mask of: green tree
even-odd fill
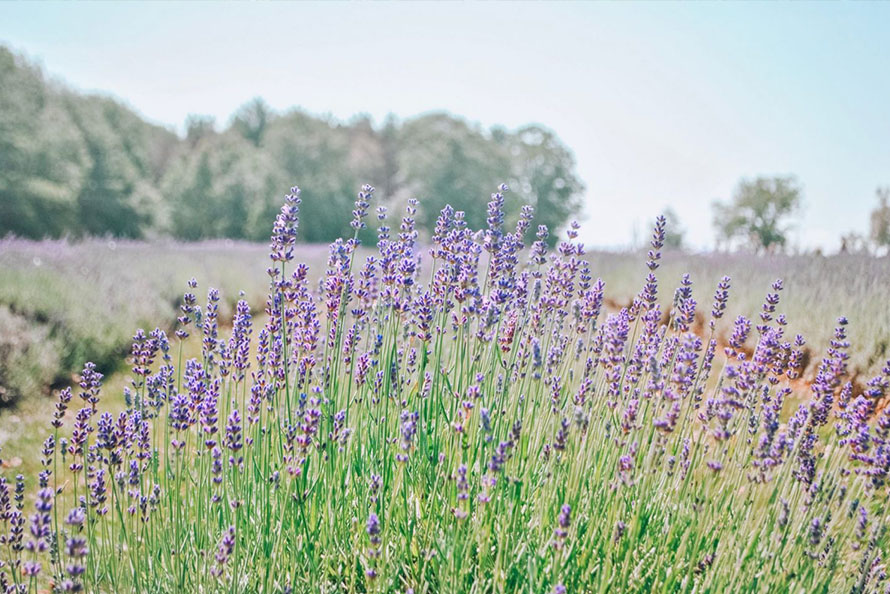
[[[403,179],[405,197],[420,198],[419,225],[431,231],[441,210],[446,204],[466,213],[465,220],[472,229],[485,226],[488,197],[500,183],[506,181],[510,173],[510,161],[505,146],[493,144],[480,127],[472,126],[461,120],[443,113],[422,116],[406,121],[402,126],[399,136],[398,169]],[[507,210],[519,211],[513,204],[517,199],[516,194],[507,194]]]
[[[209,198],[213,183],[213,173],[210,163],[210,153],[202,152],[184,166],[185,170],[178,174],[172,172],[168,178],[167,196],[173,211],[171,218],[171,231],[175,237],[188,240],[196,240],[213,236],[210,226],[214,221],[212,204]]]
[[[279,192],[276,188],[276,180],[267,158],[248,141],[232,131],[206,138],[192,151],[185,151],[170,169],[164,180],[163,192],[168,202],[168,227],[171,234],[180,239],[191,240],[226,237],[236,239],[264,240],[268,235],[270,208]]]
[[[511,160],[511,188],[518,198],[514,203],[534,205],[535,209],[535,223],[547,225],[550,231],[549,242],[556,243],[559,238],[558,232],[581,210],[584,185],[575,173],[575,162],[572,154],[551,131],[536,125],[522,127],[513,135],[506,134],[504,138]]]
[[[890,253],[890,186],[886,187],[879,187],[876,191],[876,195],[878,203],[870,215],[870,239],[877,248],[886,248],[888,256]]]
[[[196,114],[189,114],[186,119],[185,125],[186,131],[186,141],[190,147],[194,148],[203,140],[215,134],[215,120],[212,116],[208,116]]]
[[[728,203],[715,202],[713,206],[714,212],[713,222],[720,239],[730,244],[739,240],[757,252],[766,252],[770,253],[783,249],[786,244],[790,218],[800,210],[802,203],[802,191],[795,177],[791,176],[778,176],[776,177],[759,177],[753,180],[743,179],[738,186],[732,200]]]
[[[110,235],[126,237],[142,237],[153,223],[162,201],[154,182],[153,162],[147,144],[146,123],[114,101],[106,98],[88,97],[66,94],[65,102],[83,140],[86,150],[81,165],[84,171],[83,182],[78,189],[77,200],[80,225],[84,232],[94,235]]]
[[[82,139],[64,105],[48,87],[40,70],[26,62],[5,48],[0,47],[0,236],[11,234],[34,238],[51,237],[79,231],[77,224],[77,190],[83,177],[82,161],[84,150]]]
[[[36,238],[84,234],[141,236],[154,225],[154,215],[162,202],[157,185],[179,140],[172,132],[144,121],[135,113],[111,99],[74,93],[57,84],[47,83],[40,69],[0,46],[0,235],[13,234]]]
[[[300,240],[307,242],[327,242],[341,236],[351,235],[349,224],[349,215],[361,182],[376,183],[374,179],[358,179],[350,166],[350,129],[333,121],[316,118],[299,111],[295,111],[276,119],[269,127],[263,147],[263,153],[274,165],[278,191],[271,196],[268,212],[273,218],[279,207],[281,194],[296,183],[302,190],[301,219],[307,223],[300,227]]]
[[[253,144],[258,147],[261,143],[273,114],[267,103],[261,98],[255,98],[240,108],[233,117],[232,126],[236,131]]]
[[[389,114],[386,118],[379,134],[381,149],[380,191],[384,199],[391,200],[399,195],[404,185],[398,162],[399,134],[398,122],[393,115]]]

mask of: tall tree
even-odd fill
[[[197,114],[189,114],[186,119],[185,125],[186,131],[186,141],[190,147],[194,148],[204,139],[215,135],[215,117]]]
[[[399,134],[398,169],[404,180],[406,196],[419,198],[421,202],[418,220],[421,227],[431,230],[440,211],[446,204],[466,213],[465,220],[471,228],[481,228],[485,225],[487,196],[510,175],[510,159],[504,147],[491,142],[481,128],[444,113],[435,113],[405,121]],[[508,206],[516,199],[515,194],[507,194]]]
[[[743,179],[739,184],[731,201],[727,203],[715,202],[713,206],[714,212],[713,222],[719,238],[731,245],[737,239],[757,252],[774,252],[783,249],[787,242],[787,235],[791,217],[799,211],[802,203],[802,191],[795,177],[791,176],[777,176],[775,177],[759,177],[753,180]]]
[[[575,173],[574,155],[558,140],[554,133],[540,126],[533,125],[520,128],[514,135],[506,134],[504,138],[511,160],[512,179],[510,185],[518,197],[514,204],[532,204],[535,208],[535,223],[547,225],[550,231],[549,241],[554,244],[559,238],[558,231],[581,211],[581,198],[584,186]]]
[[[140,236],[152,225],[161,200],[157,185],[178,140],[172,132],[146,122],[129,109],[108,98],[77,94],[57,84],[46,81],[40,69],[0,46],[0,236],[10,233],[35,238],[84,234]]]
[[[73,120],[80,132],[86,148],[86,154],[82,163],[84,177],[77,196],[79,215],[82,229],[89,234],[128,237],[142,237],[151,225],[161,203],[161,197],[151,180],[152,175],[149,151],[145,148],[139,127],[145,125],[140,119],[132,117],[132,113],[110,99],[85,97],[65,93],[65,101]]]
[[[879,187],[876,191],[876,195],[878,202],[870,217],[870,239],[877,248],[886,248],[888,256],[890,253],[890,186],[885,187]]]
[[[379,133],[382,157],[380,191],[386,200],[398,199],[398,195],[403,185],[398,165],[399,130],[397,121],[393,114],[388,114]]]
[[[11,234],[34,238],[51,237],[78,232],[76,195],[84,174],[81,162],[85,154],[82,138],[63,104],[47,85],[40,69],[28,63],[5,48],[0,47],[0,237]]]
[[[256,146],[260,146],[266,131],[269,123],[273,116],[272,111],[266,102],[261,98],[256,98],[239,108],[232,121],[232,127],[240,134]]]
[[[235,133],[231,131],[206,138],[194,151],[184,151],[171,167],[164,181],[163,191],[169,203],[168,223],[169,231],[176,237],[187,240],[226,237],[236,239],[264,240],[268,235],[269,221],[274,217],[269,208],[277,199],[280,184],[273,172],[269,160],[248,141]]]

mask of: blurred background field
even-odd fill
[[[138,327],[169,329],[175,321],[178,305],[187,282],[193,276],[220,288],[224,294],[223,311],[229,311],[242,289],[257,297],[261,296],[267,280],[265,276],[264,249],[258,245],[217,242],[185,244],[171,242],[150,244],[116,240],[91,240],[82,242],[6,240],[0,243],[0,379],[3,401],[10,401],[22,396],[44,394],[48,387],[64,383],[88,360],[95,362],[102,371],[109,372],[122,362],[129,349],[129,340]],[[262,306],[262,299],[253,305]]]
[[[123,364],[136,328],[171,330],[188,278],[198,279],[200,300],[211,286],[222,292],[221,319],[226,321],[242,290],[255,313],[263,310],[268,285],[266,245],[228,241],[208,241],[195,243],[94,240],[77,242],[10,240],[0,242],[0,391],[5,402],[48,395],[51,388],[66,384],[85,361],[94,361],[105,374]],[[850,318],[850,336],[854,346],[851,364],[857,374],[874,374],[890,355],[890,259],[859,255],[819,256],[756,255],[740,253],[692,254],[669,250],[659,271],[663,286],[661,300],[669,308],[672,290],[686,272],[692,276],[694,293],[702,312],[706,312],[718,280],[725,274],[733,277],[729,313],[756,317],[770,284],[779,277],[785,281],[779,311],[787,315],[789,337],[800,332],[815,355],[824,353],[838,316]],[[627,305],[640,288],[645,272],[643,252],[590,252],[593,275],[606,281],[607,304],[613,308]],[[325,245],[301,244],[296,258],[309,264],[314,278],[322,276],[328,251]]]

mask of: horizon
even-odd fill
[[[537,123],[554,131],[576,156],[576,171],[586,185],[581,237],[591,249],[616,249],[645,241],[649,222],[668,205],[677,212],[691,248],[714,247],[710,203],[729,199],[740,179],[764,175],[795,174],[804,189],[804,209],[790,238],[791,245],[835,251],[842,233],[866,233],[876,187],[890,183],[890,120],[885,116],[890,80],[882,65],[890,52],[890,5],[757,5],[753,8],[718,5],[513,5],[507,12],[502,5],[423,5],[423,11],[401,5],[250,5],[252,20],[244,20],[244,5],[77,5],[47,3],[0,5],[0,41],[74,90],[112,96],[150,121],[182,133],[187,114],[211,115],[221,129],[240,104],[260,96],[279,114],[294,109],[344,122],[365,115],[378,126],[390,112],[402,121],[429,112],[447,112],[486,129]],[[331,28],[302,26],[312,21],[336,22],[339,35],[319,35]],[[201,29],[212,9],[215,28]],[[378,30],[391,34],[365,38]]]

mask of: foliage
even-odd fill
[[[26,496],[26,477],[0,479],[0,520],[6,533],[0,584],[37,592],[54,585],[62,591],[241,592],[344,591],[357,592],[564,592],[881,591],[887,584],[886,571],[890,409],[879,406],[890,388],[890,362],[861,388],[852,385],[847,319],[839,318],[810,386],[798,382],[807,356],[804,337],[786,335],[782,280],[771,283],[756,319],[728,316],[732,280],[722,277],[707,307],[698,308],[690,275],[684,275],[666,311],[658,301],[665,219],[657,219],[642,288],[628,306],[607,313],[605,293],[571,228],[556,250],[520,240],[533,221],[527,208],[512,227],[504,226],[504,185],[492,195],[485,226],[475,231],[451,207],[443,208],[428,255],[417,249],[416,204],[409,201],[396,231],[380,220],[375,254],[361,254],[356,239],[373,205],[373,188],[365,185],[354,204],[350,237],[334,242],[317,292],[307,266],[295,262],[301,202],[299,189],[292,189],[273,226],[269,291],[263,315],[255,320],[246,300],[236,304],[230,333],[220,331],[219,290],[199,301],[197,281],[189,281],[174,337],[161,330],[134,333],[125,410],[114,416],[101,374],[88,362],[75,388],[60,391],[41,452],[18,452],[44,461],[36,487]],[[731,332],[727,344],[717,346],[720,330]]]
[[[890,186],[876,189],[876,196],[879,203],[871,213],[870,220],[870,237],[875,246],[879,248],[883,247],[888,249],[888,254],[890,254]]]
[[[46,82],[38,69],[27,64],[0,46],[0,209],[0,237],[11,233],[27,237],[56,237],[68,234],[110,234],[127,237],[141,237],[153,223],[151,215],[161,199],[154,188],[177,141],[175,135],[159,127],[147,124],[126,108],[111,100],[99,97],[82,97]]]
[[[801,207],[801,189],[793,176],[766,178],[761,176],[753,180],[741,180],[731,203],[714,203],[714,225],[720,237],[727,243],[739,238],[755,251],[773,252],[784,248],[787,240],[788,218],[795,214]]]
[[[272,195],[273,174],[264,157],[250,142],[233,132],[207,136],[200,140],[189,153],[174,161],[164,177],[162,191],[167,198],[169,211],[165,215],[166,225],[174,237],[190,241],[212,238],[257,239],[261,237],[259,221],[269,218],[266,196]]]
[[[396,155],[398,169],[404,172],[398,183],[402,200],[414,197],[422,199],[424,204],[419,216],[420,223],[427,228],[432,228],[441,208],[449,204],[456,210],[465,212],[467,224],[475,228],[481,227],[486,220],[485,199],[480,200],[479,188],[495,187],[509,163],[505,147],[492,146],[482,130],[443,114],[430,114],[405,123],[401,131],[397,132],[398,142],[405,148]],[[519,209],[512,199],[507,206],[507,213],[515,224]]]
[[[478,188],[493,187],[505,171],[519,192],[509,203],[508,222],[515,222],[523,201],[537,206],[542,220],[556,231],[580,211],[583,186],[577,176],[572,155],[552,132],[534,125],[511,132],[498,128],[487,131],[448,114],[432,114],[401,121],[389,117],[379,129],[363,116],[346,123],[293,111],[278,115],[259,97],[239,108],[225,129],[217,131],[213,118],[197,115],[188,117],[184,139],[148,123],[127,107],[102,96],[83,96],[45,80],[42,72],[0,45],[0,238],[10,234],[31,238],[93,235],[135,238],[168,235],[190,241],[211,238],[264,240],[265,224],[275,213],[274,188],[286,187],[291,178],[305,181],[304,210],[313,223],[300,238],[307,242],[328,242],[348,231],[339,213],[351,203],[352,190],[360,180],[369,180],[381,188],[385,205],[401,209],[409,198],[425,198],[426,209],[418,214],[422,232],[431,233],[436,215],[446,202],[466,213],[468,223],[478,226],[485,220],[485,200],[477,194]]]
[[[232,124],[232,128],[256,146],[260,146],[270,121],[274,115],[269,107],[262,98],[256,98],[241,107],[234,116]]]
[[[581,209],[581,197],[584,187],[580,180],[573,174],[575,164],[573,155],[558,139],[553,133],[539,126],[531,125],[519,129],[514,135],[504,135],[503,140],[513,158],[510,183],[518,197],[517,204],[529,204],[535,208],[537,223],[547,225],[553,232],[548,241],[551,246],[556,245],[558,236],[556,232]]]

